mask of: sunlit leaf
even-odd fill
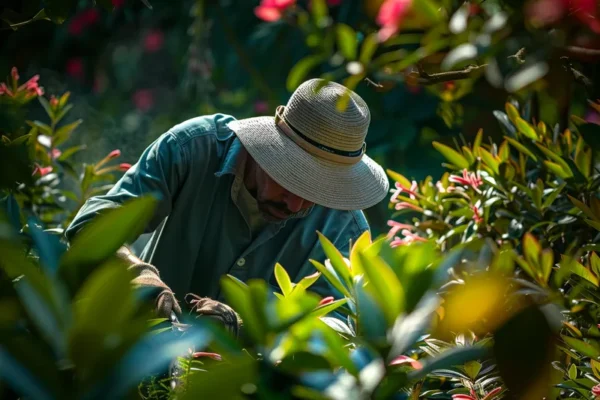
[[[353,28],[345,24],[339,23],[336,26],[337,41],[338,45],[341,52],[347,60],[353,60],[356,58],[358,41],[357,40],[357,35]]]
[[[433,141],[433,146],[445,157],[453,164],[460,168],[468,168],[469,164],[465,157],[459,153],[455,150],[441,143]]]
[[[286,270],[278,263],[276,263],[274,271],[275,277],[282,291],[284,296],[289,295],[292,290],[292,283],[288,274]]]
[[[570,347],[585,356],[590,357],[597,360],[600,355],[600,350],[588,343],[582,340],[563,335],[561,335],[564,342]]]
[[[517,117],[515,123],[516,126],[519,132],[521,133],[529,139],[538,140],[538,135],[534,128],[526,121],[523,119],[519,117]]]
[[[288,75],[287,80],[286,86],[288,91],[292,92],[303,82],[310,71],[318,65],[324,61],[324,57],[320,55],[311,55],[302,59],[295,64],[290,71]]]
[[[390,326],[404,308],[405,302],[405,294],[402,285],[393,270],[378,256],[368,256],[361,253],[359,254],[368,282],[367,291],[371,292],[377,300],[384,313]]]

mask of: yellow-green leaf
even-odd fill
[[[274,270],[276,280],[278,284],[281,289],[284,296],[288,296],[291,292],[293,288],[292,283],[288,274],[286,270],[277,262],[275,266],[275,272]]]
[[[357,35],[353,28],[345,24],[339,23],[336,26],[336,30],[338,47],[343,56],[348,60],[353,60],[356,58],[357,50]]]
[[[598,288],[599,285],[599,278],[595,275],[587,268],[580,263],[575,261],[573,261],[569,266],[572,273],[579,276],[584,279],[591,283]]]
[[[488,167],[492,170],[495,175],[499,174],[499,167],[500,163],[498,159],[495,157],[488,151],[481,147],[479,149],[480,156]]]
[[[567,195],[570,200],[576,207],[582,211],[589,217],[594,220],[598,220],[598,218],[594,213],[591,208],[589,208],[586,204],[579,200],[569,195]]]
[[[334,288],[347,297],[351,297],[351,296],[348,290],[342,282],[330,271],[322,264],[319,262],[311,259],[310,261],[315,267],[327,280]]]
[[[411,184],[411,182],[406,178],[402,175],[389,169],[386,170],[386,171],[388,175],[393,180],[399,183],[403,186],[405,187],[410,188]]]
[[[360,258],[358,254],[367,248],[371,243],[371,238],[370,231],[366,230],[357,240],[353,245],[350,254],[351,274],[355,276],[363,274],[364,272]]]
[[[560,165],[562,169],[566,171],[570,176],[574,176],[572,171],[565,160],[559,155],[555,153],[543,145],[538,144],[540,143],[535,143],[538,148],[548,157],[554,162]]]
[[[510,153],[510,149],[507,140],[503,141],[498,150],[498,156],[501,161],[506,161],[509,157]]]
[[[596,359],[600,356],[600,351],[590,344],[581,340],[563,335],[561,335],[566,344],[578,352],[583,355],[591,358]]]
[[[593,359],[591,359],[590,362],[594,376],[598,379],[600,379],[600,362]]]
[[[534,266],[539,265],[539,262],[541,250],[541,246],[537,239],[530,233],[525,233],[523,240],[523,250],[525,257],[528,262]]]
[[[369,291],[375,298],[381,308],[390,327],[404,308],[405,294],[401,283],[391,267],[384,262],[379,256],[368,256],[363,253],[359,253],[365,274],[368,279],[365,289]]]
[[[441,143],[434,141],[433,145],[440,153],[454,165],[460,168],[468,168],[469,164],[465,157],[459,153],[455,150]]]
[[[334,270],[347,286],[349,286],[352,284],[352,280],[349,267],[344,259],[344,258],[337,248],[321,233],[317,232],[319,239],[323,249],[326,256],[329,260]]]
[[[543,281],[548,282],[554,261],[554,255],[552,249],[543,249],[541,256],[541,266]]]
[[[533,161],[537,161],[537,157],[528,149],[520,143],[514,139],[506,136],[504,138],[513,146],[520,152],[530,157]]]
[[[482,141],[483,131],[483,130],[484,129],[480,128],[477,133],[474,142],[473,147],[473,151],[476,155],[477,153]]]
[[[543,161],[544,164],[548,170],[549,170],[557,176],[563,179],[567,179],[573,176],[572,174],[569,174],[569,172],[563,169],[559,164],[549,161]]]
[[[379,42],[377,32],[375,32],[368,35],[364,40],[361,49],[359,60],[365,66],[369,64],[374,54],[377,49]]]
[[[519,111],[517,110],[515,106],[508,102],[505,105],[505,109],[508,116],[511,122],[515,125],[517,124],[517,121],[520,117]]]
[[[293,92],[305,79],[305,78],[310,71],[325,60],[322,55],[311,55],[302,59],[295,64],[289,72],[286,85],[289,92]]]
[[[518,116],[515,122],[518,131],[521,133],[525,136],[529,138],[535,140],[539,140],[538,135],[534,128],[526,121],[523,119],[519,117]]]

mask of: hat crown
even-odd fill
[[[294,91],[283,112],[284,119],[295,129],[311,140],[333,149],[351,152],[360,149],[364,144],[370,122],[370,112],[366,103],[358,94],[335,82],[327,82],[322,79],[312,79],[303,83]],[[337,108],[340,100],[349,90],[350,97],[345,108],[342,112]]]

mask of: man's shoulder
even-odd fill
[[[236,120],[233,116],[219,113],[217,114],[206,115],[195,117],[182,122],[172,127],[168,132],[176,139],[180,146],[184,146],[194,140],[200,138],[215,139],[219,141],[226,141],[232,138],[235,134],[227,125]]]
[[[343,230],[348,232],[352,236],[357,236],[369,229],[369,225],[363,211],[359,210],[340,210],[332,209],[320,206],[315,206],[308,218],[314,221],[319,221],[319,223],[323,225],[321,229],[324,234],[330,229],[337,231]]]

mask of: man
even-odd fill
[[[389,184],[383,169],[365,154],[365,139],[370,121],[370,112],[364,100],[352,91],[345,111],[341,112],[335,108],[347,89],[340,84],[314,79],[304,83],[293,93],[286,106],[278,107],[275,117],[261,117],[238,120],[222,114],[198,117],[179,124],[161,136],[144,151],[139,160],[106,195],[94,197],[87,201],[66,231],[69,240],[96,215],[106,209],[113,208],[132,198],[151,193],[160,197],[159,205],[146,231],[153,233],[139,258],[124,246],[118,253],[138,275],[134,283],[159,289],[156,304],[159,316],[182,313],[174,294],[194,293],[193,308],[200,313],[216,315],[237,332],[236,314],[223,301],[219,280],[228,273],[243,281],[253,278],[265,279],[277,290],[273,272],[275,263],[281,263],[295,282],[315,271],[308,259],[323,261],[325,257],[315,232],[320,231],[343,253],[348,253],[350,240],[354,241],[369,227],[361,210],[377,204],[388,194]],[[330,294],[328,286],[321,277],[314,290],[322,295]]]

